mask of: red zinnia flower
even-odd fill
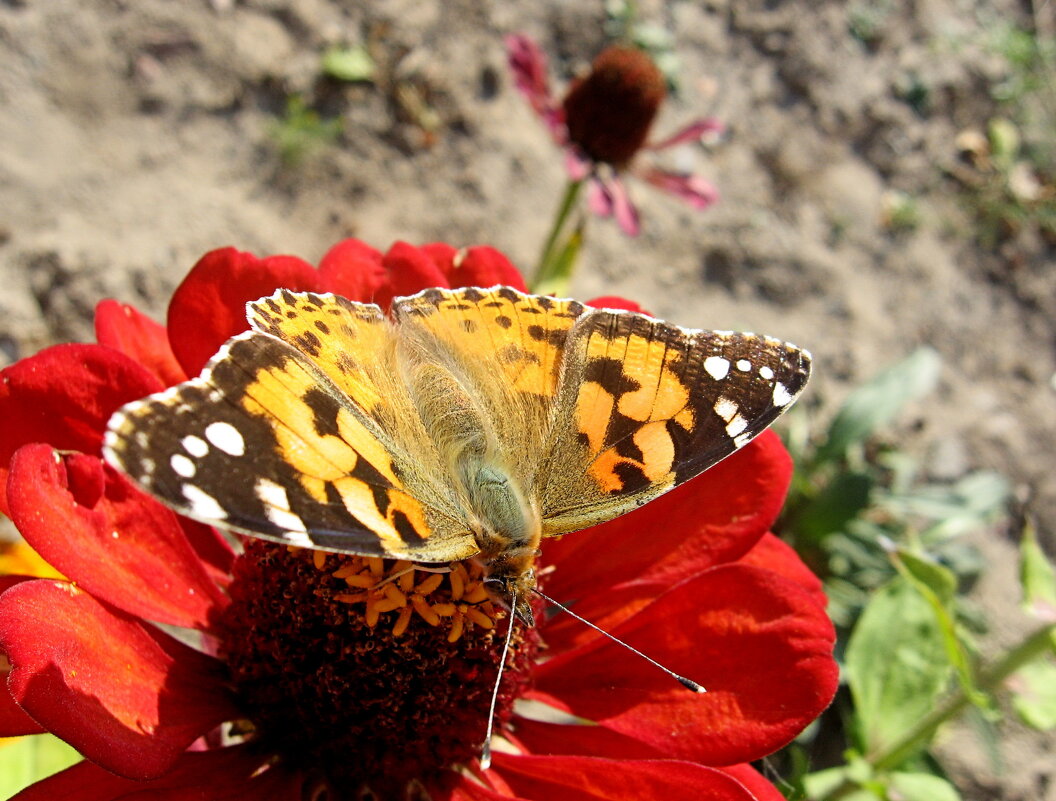
[[[493,249],[397,245],[384,254],[351,239],[330,250],[318,270],[292,257],[257,258],[228,248],[205,255],[174,295],[166,328],[111,300],[99,304],[96,344],[55,346],[4,369],[0,393],[0,504],[31,545],[69,580],[0,576],[0,649],[11,665],[0,694],[0,737],[50,731],[79,749],[86,760],[25,790],[16,799],[247,799],[358,798],[367,784],[382,798],[426,797],[464,801],[705,797],[722,801],[776,801],[782,796],[746,763],[782,747],[825,707],[836,688],[833,635],[818,581],[769,530],[790,479],[791,461],[775,435],[766,434],[718,466],[637,512],[545,545],[540,567],[547,593],[576,603],[576,610],[708,689],[704,696],[689,693],[664,674],[564,615],[540,616],[538,628],[518,633],[500,693],[494,766],[482,771],[478,759],[501,644],[493,608],[464,603],[483,590],[471,564],[459,564],[447,575],[403,571],[399,562],[299,551],[252,539],[239,554],[214,529],[183,519],[137,490],[99,457],[105,423],[117,407],[193,375],[226,338],[244,328],[243,304],[283,286],[383,300],[430,284],[521,283],[509,262]]]
[[[508,63],[516,85],[551,132],[555,141],[566,150],[566,166],[572,180],[590,179],[588,201],[593,212],[604,217],[614,216],[623,231],[632,237],[639,231],[638,214],[619,177],[626,170],[698,209],[705,209],[718,201],[718,192],[709,182],[696,175],[667,171],[654,165],[638,166],[632,160],[643,149],[658,150],[720,134],[725,127],[715,118],[696,120],[663,141],[645,144],[654,118],[666,94],[665,78],[649,56],[639,49],[618,45],[607,48],[595,59],[589,74],[573,83],[560,104],[550,94],[546,57],[536,42],[526,35],[506,36]]]

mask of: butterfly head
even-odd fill
[[[525,626],[534,627],[535,622],[530,600],[536,585],[535,570],[529,567],[525,572],[506,574],[498,572],[492,572],[484,579],[484,583],[508,605],[516,616]],[[487,568],[492,568],[490,563]]]

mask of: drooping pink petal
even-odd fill
[[[96,457],[74,453],[61,456],[47,444],[31,444],[19,450],[12,459],[8,487],[11,518],[30,545],[59,571],[89,591],[129,613],[151,620],[187,627],[205,628],[226,600],[190,546],[175,514],[133,487],[130,482]]]
[[[45,349],[0,371],[0,479],[0,511],[7,511],[6,489],[7,470],[12,454],[25,444],[45,441],[59,449],[99,453],[109,416],[125,403],[163,389],[161,382],[144,367],[116,350],[98,345],[66,344]]]
[[[708,471],[635,511],[604,524],[573,533],[558,540],[546,540],[542,546],[544,561],[556,569],[546,577],[545,591],[557,599],[577,599],[609,591],[612,586],[636,579],[660,580],[670,585],[705,569],[743,556],[770,528],[779,514],[791,477],[793,461],[777,436],[770,430]]]
[[[598,177],[593,177],[587,185],[587,202],[589,210],[596,216],[605,218],[612,217],[614,210],[614,200],[607,185]]]
[[[577,181],[587,178],[593,168],[593,162],[587,157],[577,148],[573,146],[565,149],[564,154],[564,163],[567,175],[569,176],[570,180]]]
[[[101,345],[113,348],[125,354],[149,370],[167,387],[185,381],[187,376],[173,354],[165,327],[151,319],[132,306],[109,298],[100,302],[96,307],[94,323],[97,342]]]
[[[555,104],[550,92],[547,59],[540,47],[532,38],[522,34],[509,34],[504,37],[507,54],[508,66],[517,89],[527,100],[533,109],[549,126],[553,124]]]
[[[709,117],[691,122],[668,137],[657,142],[647,144],[644,149],[655,150],[661,150],[685,143],[696,142],[706,138],[710,140],[721,136],[725,130],[725,125],[718,119]]]
[[[56,799],[70,799],[74,801],[303,801],[302,787],[304,782],[301,777],[278,766],[266,767],[266,761],[245,745],[208,751],[184,753],[167,774],[155,779],[138,781],[117,776],[86,760],[35,784],[14,797],[11,801],[52,801]]]
[[[350,238],[342,241],[332,247],[324,256],[319,265],[319,272],[321,288],[358,302],[373,302],[377,293],[388,281],[388,274],[383,264],[383,253],[357,239]]]
[[[611,632],[671,669],[702,684],[709,692],[694,695],[654,666],[600,637],[581,648],[553,656],[536,670],[537,689],[563,701],[567,711],[647,743],[671,757],[689,759],[711,765],[725,765],[754,760],[783,746],[824,709],[834,694],[839,673],[832,657],[834,634],[831,622],[811,594],[797,583],[768,570],[734,564],[714,568],[671,588]]]
[[[716,188],[700,176],[669,172],[656,167],[636,168],[635,174],[660,189],[672,195],[696,209],[703,210],[718,202],[719,194]]]
[[[69,582],[42,579],[19,584],[0,595],[0,646],[12,664],[9,686],[12,696],[34,719],[96,763],[121,776],[139,779],[158,777],[170,769],[190,743],[220,723],[239,715],[224,691],[224,673],[219,662],[126,615],[103,606],[90,595]]]
[[[740,782],[724,772],[688,762],[669,760],[618,760],[580,756],[553,756],[513,755],[502,753],[494,756],[495,772],[499,772],[518,796],[549,801],[642,801],[698,798],[710,801],[757,801]]]
[[[296,257],[281,255],[262,258],[229,247],[208,252],[195,265],[174,293],[168,309],[167,326],[172,349],[187,375],[196,376],[227,339],[249,328],[245,308],[246,303],[271,294],[280,287],[296,291],[316,291],[319,287],[319,275],[313,266]]]
[[[638,213],[621,179],[617,176],[614,176],[606,183],[612,200],[613,216],[621,229],[627,236],[636,237],[640,231],[640,226]]]
[[[812,595],[823,609],[827,604],[827,597],[824,592],[822,582],[800,558],[795,549],[771,533],[766,533],[752,549],[738,560],[739,564],[750,565],[774,571],[797,582]]]

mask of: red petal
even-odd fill
[[[60,449],[99,453],[103,432],[112,413],[125,403],[162,389],[161,382],[145,368],[118,351],[98,345],[66,344],[48,348],[0,371],[0,484],[0,510],[7,511],[6,488],[7,470],[12,454],[26,443],[46,442]]]
[[[774,571],[798,583],[811,594],[819,605],[825,609],[828,602],[821,581],[800,558],[792,547],[771,533],[766,533],[750,551],[738,560],[739,564],[750,565]]]
[[[7,671],[0,671],[0,737],[11,737],[41,733],[45,730],[38,724],[17,704],[7,688]],[[4,662],[4,657],[0,653],[0,663]]]
[[[98,343],[122,352],[151,371],[166,387],[185,381],[187,376],[173,354],[165,327],[146,316],[130,305],[120,303],[108,298],[97,305],[95,315],[95,332]]]
[[[495,767],[517,795],[530,799],[553,801],[623,801],[630,798],[639,801],[699,798],[711,801],[757,801],[740,783],[721,771],[688,762],[668,760],[631,761],[575,756],[539,756],[495,754]]]
[[[8,689],[8,676],[10,672],[10,664],[4,654],[0,652],[0,737],[11,737],[39,733],[44,731],[42,727],[29,717],[15,701]],[[0,594],[19,583],[36,580],[30,576],[2,575],[0,579]]]
[[[248,329],[245,304],[271,294],[277,289],[286,288],[297,291],[314,291],[319,287],[319,276],[314,267],[301,259],[291,256],[273,256],[262,259],[230,247],[209,252],[199,260],[174,293],[168,309],[167,326],[172,349],[187,375],[195,376],[228,338]]]
[[[134,615],[179,626],[206,628],[212,614],[225,603],[225,597],[211,580],[189,544],[175,514],[136,489],[126,479],[96,457],[76,453],[61,457],[47,444],[34,444],[21,448],[12,460],[8,490],[12,520],[32,547],[63,574],[102,599]]]
[[[497,249],[486,246],[475,246],[459,252],[453,262],[452,269],[448,275],[451,287],[468,287],[472,286],[487,287],[498,285],[510,286],[522,291],[527,291],[527,286],[519,270]]]
[[[10,801],[51,801],[55,799],[74,799],[80,801],[194,801],[302,801],[303,779],[277,766],[262,771],[266,759],[252,753],[248,747],[232,747],[213,751],[184,753],[173,768],[161,778],[145,781],[137,781],[117,776],[87,761],[79,763],[26,789]]]
[[[384,263],[389,276],[389,286],[380,288],[376,295],[376,302],[384,308],[388,308],[394,297],[410,295],[429,287],[449,287],[446,277],[429,253],[405,242],[395,242],[384,257]]]
[[[460,250],[446,242],[435,242],[422,245],[418,248],[427,255],[444,275],[449,280],[455,268],[455,261],[460,258]]]
[[[578,755],[637,760],[641,759],[664,758],[664,754],[645,743],[603,726],[570,725],[517,718],[514,733],[518,741],[528,752],[538,755]]]
[[[230,583],[231,569],[237,556],[229,541],[217,529],[177,515],[177,520],[191,546],[214,582],[223,587]]]
[[[732,776],[748,789],[758,801],[786,801],[783,794],[749,764],[745,763],[721,768],[722,771]]]
[[[834,641],[833,625],[808,591],[774,572],[741,565],[727,565],[711,569],[674,587],[611,632],[669,668],[706,686],[707,694],[691,694],[654,666],[600,637],[581,649],[554,656],[536,670],[537,689],[564,701],[571,713],[640,739],[672,757],[691,759],[713,765],[727,765],[759,758],[784,745],[825,708],[836,689],[838,671],[831,654]]]
[[[649,314],[638,303],[618,296],[603,296],[587,301],[587,305],[596,308],[602,308],[623,310]]]
[[[383,264],[383,257],[381,252],[359,240],[350,238],[342,241],[332,247],[324,256],[319,267],[319,275],[321,284],[326,290],[356,301],[365,302],[373,302],[377,293],[388,281],[388,274]]]
[[[792,461],[777,436],[767,431],[744,448],[699,476],[647,505],[604,524],[543,543],[543,558],[557,568],[546,580],[545,590],[558,600],[586,597],[593,593],[606,593],[614,584],[637,579],[663,582],[670,585],[710,567],[740,558],[767,532],[779,513],[791,477]]]
[[[191,742],[223,721],[238,715],[224,694],[222,666],[217,661],[128,616],[110,610],[70,583],[39,579],[13,587],[0,596],[0,644],[13,665],[9,685],[12,695],[33,718],[102,767],[129,778],[153,778],[167,771]]]
[[[498,791],[487,788],[461,775],[458,784],[449,790],[445,789],[427,788],[430,792],[431,797],[441,799],[445,801],[529,801],[531,800],[513,796],[510,792]],[[495,777],[494,772],[489,775]]]

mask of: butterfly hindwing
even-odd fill
[[[427,561],[446,561],[469,556],[477,549],[463,522],[450,516],[449,510],[422,503],[422,492],[405,487],[405,470],[386,444],[378,440],[362,411],[297,349],[271,335],[249,331],[229,341],[199,377],[160,394],[126,405],[112,418],[105,447],[106,456],[146,490],[181,513],[210,524],[290,544],[369,555],[390,555]]]
[[[543,483],[536,489],[542,507],[544,535],[557,535],[608,520],[641,505],[698,474],[748,442],[782,413],[801,391],[809,375],[810,355],[792,345],[752,334],[688,330],[635,313],[595,309],[580,320],[570,333],[549,453],[540,472]]]

